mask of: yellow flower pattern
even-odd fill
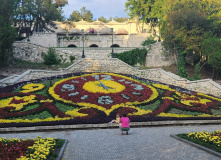
[[[29,95],[31,96],[27,96],[21,97],[16,96],[6,99],[0,100],[0,108],[9,107],[14,107],[16,111],[17,110],[21,110],[25,105],[31,104],[37,102],[36,98],[35,100],[36,96],[34,95]],[[13,103],[13,101],[23,101],[21,102],[17,104],[18,103]]]

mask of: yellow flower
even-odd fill
[[[114,81],[108,80],[100,80],[100,82],[99,81],[90,81],[85,83],[83,87],[83,89],[84,89],[90,92],[95,93],[117,93],[123,91],[125,88],[125,86],[121,85],[121,84]],[[107,90],[99,83],[101,82],[103,84],[109,89]]]
[[[0,108],[9,107],[15,107],[15,110],[20,110],[26,105],[31,104],[37,102],[37,100],[35,100],[36,96],[34,95],[31,95],[29,96],[20,97],[16,96],[6,99],[0,100]],[[13,101],[23,101],[21,102],[17,104],[18,103],[13,103]]]
[[[134,101],[136,102],[128,102],[124,104],[119,104],[113,105],[110,109],[106,109],[105,107],[100,106],[96,104],[85,103],[83,102],[76,103],[70,100],[65,100],[55,93],[54,88],[55,90],[55,87],[65,81],[77,78],[80,76],[75,76],[77,77],[72,77],[58,81],[53,86],[49,88],[49,94],[53,96],[56,100],[62,101],[66,103],[71,104],[82,106],[83,106],[81,109],[94,108],[99,110],[105,112],[106,115],[110,115],[111,112],[121,107],[128,106],[132,106],[137,105],[142,103],[146,103],[151,101],[157,98],[159,94],[157,90],[153,87],[149,85],[145,84],[142,85],[148,86],[151,89],[152,93],[152,94],[149,99],[147,99],[142,102]],[[94,89],[93,85],[100,85],[96,82],[87,82],[84,87],[84,89],[89,90],[92,92],[113,93],[123,90],[125,87],[117,82],[105,80],[101,80],[101,82],[108,86],[113,84],[113,89],[109,91],[105,91],[105,89],[103,89],[103,87],[98,88],[97,90],[93,91]],[[87,116],[87,114],[82,114],[78,112],[80,109],[75,109],[71,111],[68,111],[65,113],[74,117],[83,116]],[[136,82],[140,82],[131,78],[124,76],[116,74],[110,73],[106,73],[104,74],[120,77],[125,79],[132,80]],[[141,112],[140,112],[138,107],[133,107],[138,110],[138,114],[140,115],[142,113],[146,114],[150,112],[151,111]],[[90,75],[103,74],[101,73],[96,73],[92,74],[86,74],[82,77]],[[92,88],[90,90],[90,86],[91,84]]]
[[[22,87],[22,91],[20,92],[24,93],[28,93],[40,90],[44,88],[45,86],[43,84],[31,83],[29,84],[27,84]]]

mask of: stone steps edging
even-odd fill
[[[119,128],[119,124],[101,123],[103,124],[86,124],[70,125],[66,125],[48,126],[44,126],[26,127],[14,127],[4,128],[0,128],[0,133],[15,132],[22,132],[41,131],[60,130],[72,129],[76,130],[81,129],[88,129],[107,128]],[[130,125],[132,128],[137,127],[144,127],[159,126],[163,126],[182,125],[206,125],[221,124],[221,120],[183,120],[179,121],[158,121],[140,122],[131,122]]]
[[[65,142],[62,147],[56,160],[61,160],[64,153],[65,148],[67,145],[68,141],[69,140],[65,139]]]

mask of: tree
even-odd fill
[[[128,21],[128,17],[117,17],[117,16],[113,18],[111,17],[110,16],[109,21],[112,21],[113,20],[117,22],[124,22]]]
[[[49,48],[48,53],[44,55],[44,64],[49,65],[53,65],[61,63],[60,62],[60,61],[56,55],[55,49],[51,48]]]
[[[49,0],[34,0],[36,1],[28,0],[18,0],[17,3],[17,8],[15,12],[13,21],[15,25],[20,33],[21,34],[25,32],[27,34],[31,34],[34,32],[32,31],[41,32],[45,30],[47,31],[51,30],[52,32],[51,27],[55,27],[52,21],[57,20],[63,21],[64,17],[62,15],[62,7],[67,4],[67,0],[55,0],[57,1]]]
[[[206,57],[202,53],[201,46],[204,39],[209,37],[218,36],[217,33],[220,33],[220,23],[217,16],[218,15],[221,4],[218,0],[206,0],[202,1],[192,0],[165,0],[165,4],[164,8],[165,14],[163,20],[161,31],[161,35],[164,39],[164,43],[165,48],[173,52],[175,57],[179,57],[181,53],[184,57],[185,62],[187,56],[190,57],[192,56],[195,59],[194,62],[199,65],[200,61]],[[179,70],[180,65],[177,69]],[[178,63],[179,63],[180,58],[179,58]],[[196,66],[194,67],[200,67]]]
[[[104,17],[103,16],[97,19],[102,22],[107,23],[109,21]]]
[[[141,32],[139,26],[140,21],[142,21],[143,25],[151,20],[153,20],[152,21],[162,17],[163,16],[159,14],[162,14],[162,7],[159,6],[162,5],[163,0],[127,0],[126,4],[125,2],[126,11],[129,11],[128,14],[130,17],[131,18],[135,19],[137,26],[137,31],[140,32]],[[154,31],[154,29],[155,23],[152,23],[152,31]],[[156,6],[154,5],[157,4]]]
[[[86,7],[83,7],[79,10],[81,10],[80,12],[76,10],[74,10],[70,16],[70,18],[68,18],[72,21],[76,21],[75,22],[82,20],[82,19],[89,22],[92,22],[93,16],[93,15],[90,10],[87,10]]]
[[[0,65],[2,65],[7,64],[7,60],[12,56],[12,45],[16,37],[16,33],[15,29],[11,26],[10,19],[12,18],[14,9],[15,9],[15,5],[16,1],[14,0],[3,0],[1,1],[0,10]]]
[[[68,4],[68,1],[66,0],[55,0],[55,4],[54,2],[56,8],[61,8]]]
[[[203,66],[208,63],[209,64],[213,67],[213,70],[212,77],[214,77],[214,72],[216,68],[217,72],[219,70],[221,70],[221,39],[219,38],[214,37],[210,37],[205,39],[204,39],[201,46],[202,57],[204,57],[201,59],[201,63],[203,63],[202,67]]]

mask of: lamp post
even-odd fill
[[[82,58],[85,58],[84,51],[84,29],[81,30],[82,33],[83,45]]]
[[[158,42],[160,42],[161,41],[160,36],[160,20],[162,19],[158,18],[159,28],[159,37]]]
[[[29,35],[30,37],[30,29],[28,29],[28,37],[27,41],[30,42]]]
[[[112,38],[112,58],[114,58],[113,43],[113,28],[111,28]]]

